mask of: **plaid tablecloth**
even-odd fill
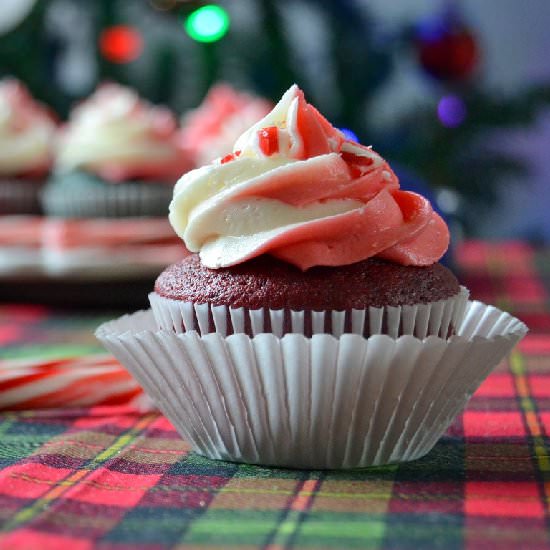
[[[127,407],[5,412],[0,417],[0,549],[76,549],[255,548],[446,548],[550,548],[550,455],[550,251],[536,251],[522,243],[491,244],[470,241],[457,250],[458,272],[475,297],[511,311],[527,323],[531,330],[507,362],[501,364],[473,397],[467,409],[427,457],[409,464],[349,472],[274,469],[211,461],[192,453],[159,413],[142,413]],[[27,356],[57,357],[101,351],[90,331],[107,316],[68,315],[36,307],[0,306],[0,359]]]

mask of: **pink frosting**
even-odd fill
[[[319,162],[315,169],[307,163],[297,162],[284,170],[272,170],[272,176],[266,174],[257,185],[243,186],[243,192],[232,195],[232,201],[248,197],[260,197],[277,200],[301,208],[317,202],[326,202],[335,199],[352,199],[361,205],[341,214],[305,222],[284,230],[255,249],[249,257],[267,253],[291,263],[304,270],[316,265],[345,265],[376,256],[405,265],[424,266],[437,262],[447,250],[449,243],[449,232],[445,223],[423,196],[400,189],[398,179],[385,161],[370,148],[345,139],[315,108],[307,103],[301,90],[296,88],[298,106],[294,129],[291,121],[287,121],[290,137],[290,157],[302,160],[326,154],[326,163]],[[267,148],[268,155],[285,153]],[[258,132],[260,142],[266,132],[261,128]]]
[[[242,132],[262,118],[272,109],[273,104],[266,100],[246,93],[240,92],[227,84],[218,84],[212,87],[200,106],[187,114],[184,118],[182,132],[183,142],[198,165],[209,162],[230,152],[235,141]]]

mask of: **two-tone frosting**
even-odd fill
[[[44,175],[49,171],[53,157],[53,141],[56,130],[56,124],[52,113],[44,106],[34,100],[24,86],[16,80],[12,79],[0,80],[0,176],[16,176],[39,177]]]
[[[183,173],[193,167],[181,144],[181,138],[175,117],[168,109],[150,104],[142,99],[133,91],[115,84],[103,84],[93,95],[74,109],[59,141],[56,170],[62,172],[81,169],[95,173],[107,181],[116,182],[138,179],[172,183]]]
[[[199,107],[186,113],[182,121],[182,138],[185,145],[192,155],[194,160],[198,166],[209,163],[231,150],[236,139],[247,129],[268,114],[273,107],[272,103],[262,98],[243,92],[238,91],[226,83],[213,86]]]
[[[312,106],[307,103],[301,90],[293,85],[271,112],[243,134],[236,142],[232,153],[205,166],[184,175],[176,185],[170,209],[170,222],[191,252],[199,252],[202,263],[209,268],[228,267],[266,253],[291,263],[304,270],[316,265],[336,266],[350,264],[375,256],[391,260],[404,265],[423,266],[433,264],[441,258],[450,243],[447,225],[433,210],[428,200],[420,195],[400,189],[398,179],[384,159],[370,148],[347,139]]]

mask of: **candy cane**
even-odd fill
[[[0,361],[0,409],[18,410],[37,408],[68,407],[128,404],[139,401],[142,397],[142,390],[128,372],[113,358],[109,356],[98,355],[47,361],[34,360],[28,361],[20,360]]]

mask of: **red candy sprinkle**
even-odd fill
[[[231,153],[223,157],[220,162],[222,163],[220,164],[224,164],[231,161],[235,160],[236,157],[240,156],[241,152],[242,151],[238,150],[233,153]]]
[[[266,156],[270,156],[279,151],[278,134],[278,128],[275,126],[263,128],[258,131],[258,136],[259,146],[261,150]]]

